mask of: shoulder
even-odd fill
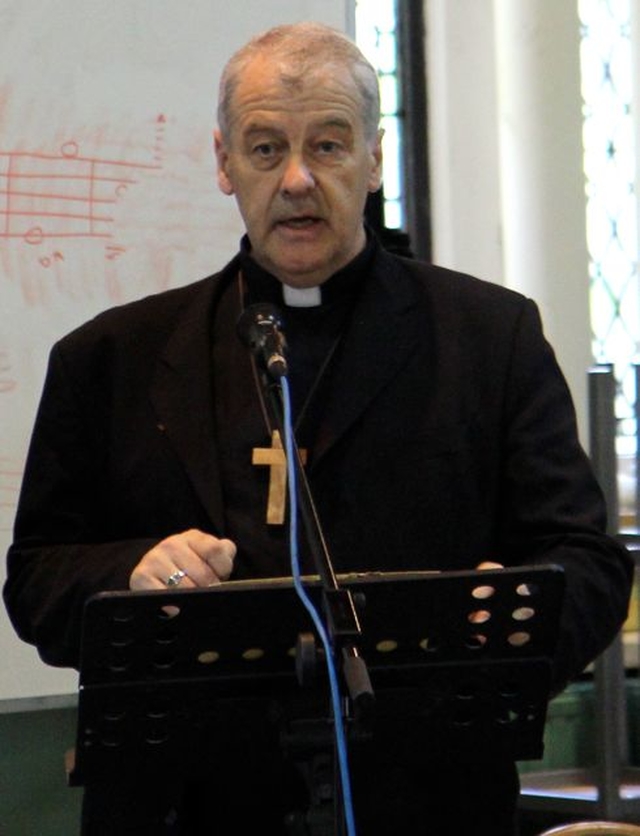
[[[430,263],[405,258],[382,252],[378,261],[378,274],[390,293],[394,295],[402,294],[409,305],[433,322],[449,327],[484,329],[513,327],[523,319],[540,320],[536,304],[522,293],[485,279]]]
[[[199,281],[153,295],[106,310],[72,331],[57,342],[51,350],[49,366],[56,379],[61,375],[86,387],[99,387],[112,378],[123,380],[138,380],[152,374],[156,364],[176,334],[185,334],[196,344],[206,344],[211,314],[219,290],[233,273],[229,266],[222,271]]]
[[[202,318],[214,302],[217,290],[224,282],[227,275],[231,274],[229,265],[224,270],[193,283],[161,292],[105,310],[64,336],[55,346],[64,352],[72,352],[105,343],[117,342],[123,345],[141,346],[164,341],[183,320]]]
[[[510,364],[515,353],[519,357],[540,360],[549,356],[552,350],[546,338],[538,307],[534,301],[523,294],[503,286],[468,274],[415,260],[382,255],[384,268],[378,275],[388,297],[382,301],[387,308],[393,305],[405,311],[404,327],[413,328],[418,340],[433,354],[478,370],[479,375],[483,365],[490,364],[494,367]]]
[[[450,300],[464,304],[497,305],[501,307],[518,309],[530,301],[521,293],[489,280],[480,278],[473,275],[434,264],[397,257],[399,271],[410,278],[421,291],[434,299],[443,301]]]

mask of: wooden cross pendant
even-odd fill
[[[270,466],[270,473],[266,520],[269,525],[284,524],[286,501],[287,471],[286,456],[278,430],[272,430],[272,448],[254,448],[252,452],[252,463],[259,466],[263,465]],[[307,450],[299,450],[302,464],[306,464]]]

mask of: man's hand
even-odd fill
[[[129,584],[132,590],[164,589],[178,585],[182,588],[208,587],[228,579],[232,571],[236,550],[235,544],[227,539],[221,539],[196,529],[191,529],[166,538],[157,544],[144,555],[131,574]],[[169,578],[174,578],[174,582],[170,583]]]

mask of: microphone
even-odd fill
[[[261,358],[268,374],[273,378],[277,380],[288,373],[288,365],[285,356],[286,339],[282,330],[282,315],[277,307],[269,303],[258,303],[249,306],[243,311],[238,320],[236,328],[238,336],[245,346],[249,348],[253,354]]]

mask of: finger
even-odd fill
[[[231,540],[224,538],[219,538],[199,532],[200,536],[193,541],[192,544],[213,575],[209,580],[209,584],[227,580],[230,576],[233,570],[234,561],[237,550],[236,546]]]
[[[183,541],[188,547],[188,553],[181,554],[179,559],[183,561],[183,567],[198,586],[209,586],[226,579],[231,575],[236,549],[235,544],[226,539],[221,539],[197,529],[193,529],[183,533]]]
[[[173,564],[167,564],[163,561],[143,559],[134,569],[131,576],[129,585],[132,590],[162,589],[169,590],[179,588],[191,588],[197,585],[190,577],[188,572]]]
[[[182,587],[180,588],[206,587],[227,579],[231,574],[236,548],[232,541],[218,538],[195,528],[167,537],[147,552],[134,570],[130,579],[130,589],[156,589]],[[173,575],[176,583],[167,583]],[[184,572],[183,576],[175,577],[176,572]]]
[[[481,570],[500,569],[504,568],[503,564],[491,561],[482,561],[476,568],[481,571]]]
[[[166,589],[166,584],[160,578],[155,575],[144,571],[139,565],[134,568],[130,577],[129,584],[129,588],[134,591],[140,591]]]
[[[204,544],[208,543],[211,536],[197,530],[193,529],[168,537],[151,550],[148,556],[153,562],[152,572],[165,584],[171,588],[178,586],[185,588],[192,588],[196,586],[206,586],[215,580],[215,575],[203,558],[201,554]]]
[[[188,576],[188,569],[183,567],[188,562],[201,563],[193,554],[180,535],[173,535],[158,543],[145,554],[132,572],[129,585],[131,589],[165,589],[171,586],[168,582],[170,577],[181,571],[187,573],[182,577],[175,578],[179,583],[174,585],[196,586]]]

